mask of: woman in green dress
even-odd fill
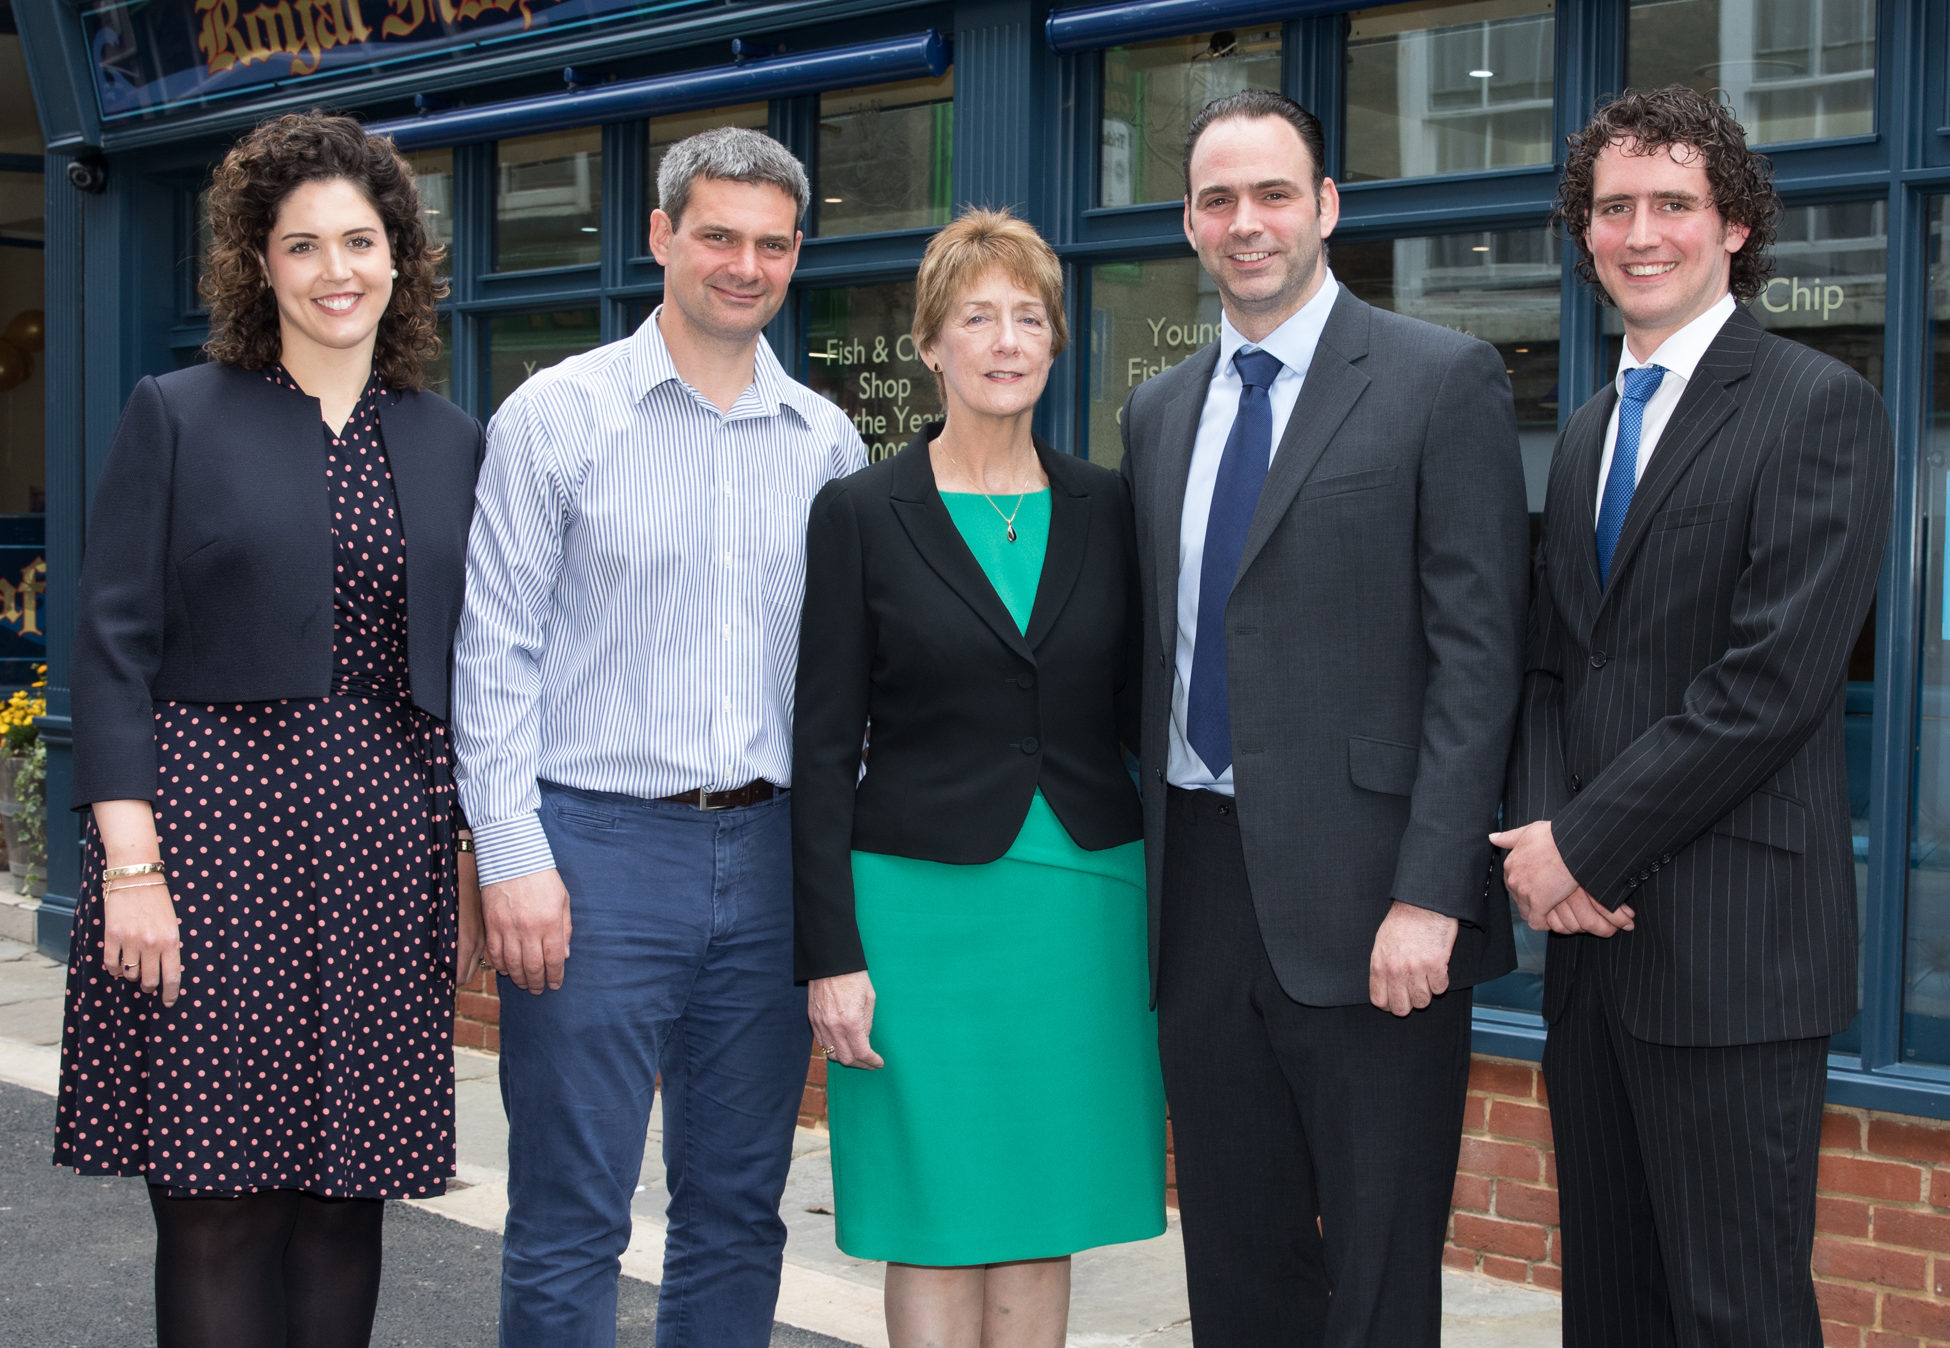
[[[826,1053],[838,1243],[851,1256],[887,1261],[886,1308],[891,1344],[1051,1348],[1064,1342],[1072,1252],[1163,1231],[1163,1102],[1149,994],[1140,809],[1123,750],[1134,745],[1139,626],[1132,527],[1122,482],[1112,473],[1034,441],[1030,419],[1065,337],[1059,262],[1030,226],[1002,212],[969,211],[933,239],[918,272],[913,341],[938,380],[946,415],[898,455],[824,488],[811,509],[796,702],[794,812],[798,961],[817,1041]]]

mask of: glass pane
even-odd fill
[[[1103,99],[1100,138],[1099,205],[1120,206],[1184,198],[1183,150],[1186,130],[1194,116],[1213,100],[1252,88],[1281,89],[1281,29],[1276,25],[1241,31],[1225,30],[1110,49],[1103,54]]]
[[[1925,348],[1929,399],[1918,498],[1924,516],[1920,533],[1925,553],[1925,591],[1922,609],[1920,709],[1906,925],[1903,1048],[1904,1060],[1950,1065],[1950,547],[1946,547],[1946,496],[1950,489],[1950,200],[1939,196],[1932,204],[1930,215],[1929,340]]]
[[[934,378],[915,352],[909,333],[914,311],[914,283],[908,282],[816,289],[806,292],[806,384],[841,407],[849,415],[866,445],[870,461],[877,461],[901,450],[924,422],[942,416]]]
[[[530,375],[601,343],[598,311],[592,308],[551,312],[495,315],[488,322],[489,358],[488,414],[498,409],[509,393]]]
[[[1873,133],[1876,0],[1632,0],[1628,18],[1627,85],[1653,89],[1677,82],[1716,96],[1723,91],[1754,144],[1866,135]]]
[[[601,129],[592,127],[505,140],[497,145],[497,204],[494,270],[501,271],[596,263],[600,257]]]
[[[1097,264],[1089,269],[1090,314],[1087,332],[1082,334],[1088,396],[1085,452],[1091,461],[1115,468],[1121,463],[1120,417],[1132,388],[1186,358],[1218,336],[1221,309],[1218,291],[1195,258]]]
[[[427,388],[446,398],[452,399],[453,328],[451,315],[442,313],[436,317],[436,333],[440,341],[440,353],[428,366],[426,372]]]
[[[1347,48],[1346,180],[1353,181],[1493,170],[1551,163],[1554,60],[1553,0],[1460,0],[1456,3],[1417,3],[1356,12],[1351,16]]]
[[[453,154],[450,148],[409,152],[404,155],[413,171],[430,240],[451,251],[455,226],[453,192]]]
[[[657,173],[669,148],[688,137],[717,127],[734,126],[766,131],[769,123],[769,103],[758,102],[658,117],[649,120],[646,162],[646,207],[644,217],[647,222],[650,211],[659,205]]]
[[[813,212],[816,236],[828,237],[946,225],[950,217],[953,71],[942,76],[821,93]]]

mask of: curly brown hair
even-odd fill
[[[1783,208],[1772,182],[1771,161],[1746,147],[1745,132],[1727,107],[1691,87],[1674,85],[1651,92],[1627,91],[1600,108],[1584,129],[1568,138],[1569,156],[1560,180],[1552,213],[1553,224],[1577,246],[1577,275],[1608,304],[1613,302],[1598,279],[1587,238],[1591,215],[1595,164],[1606,147],[1630,142],[1634,153],[1664,152],[1675,146],[1691,147],[1701,155],[1716,207],[1726,221],[1748,228],[1748,238],[1731,260],[1730,289],[1738,301],[1747,302],[1759,293],[1774,269],[1769,251]]]
[[[214,172],[208,200],[212,238],[199,290],[210,305],[210,334],[203,349],[212,360],[259,370],[278,363],[281,355],[280,314],[265,271],[264,254],[276,217],[289,194],[304,183],[343,179],[358,187],[380,216],[397,273],[389,304],[378,325],[373,365],[387,387],[402,390],[424,389],[424,369],[442,349],[435,327],[435,304],[448,290],[438,271],[446,250],[428,237],[412,170],[389,138],[369,135],[353,117],[316,111],[282,116],[259,125],[234,146]]]

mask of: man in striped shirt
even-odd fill
[[[809,192],[803,168],[782,146],[756,131],[722,127],[674,145],[662,163],[649,243],[664,272],[664,302],[633,335],[535,374],[492,418],[469,550],[467,605],[457,646],[454,726],[463,799],[477,847],[490,961],[501,973],[501,1082],[509,1123],[509,1189],[501,1315],[503,1345],[612,1344],[619,1258],[627,1244],[654,1085],[662,1078],[668,1229],[656,1335],[662,1347],[734,1348],[769,1343],[786,1230],[777,1214],[809,1047],[804,991],[793,986],[789,806],[791,721],[807,504],[825,481],[865,466],[863,444],[842,411],[789,378],[760,334],[787,295]]]

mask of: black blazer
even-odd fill
[[[75,809],[103,799],[151,799],[158,783],[152,704],[158,700],[230,703],[323,696],[332,676],[333,558],[322,419],[317,401],[272,384],[262,372],[211,363],[141,380],[126,406],[95,494],[79,583],[72,676]],[[442,720],[447,716],[452,644],[463,597],[465,552],[483,440],[480,424],[453,404],[431,393],[387,393],[378,415],[405,537],[410,675],[414,704]]]
[[[1709,347],[1649,460],[1623,525],[1607,586],[1599,586],[1593,543],[1599,462],[1615,395],[1609,386],[1570,418],[1554,453],[1531,618],[1526,683],[1506,809],[1512,825],[1548,818],[1565,865],[1598,903],[1633,907],[1636,929],[1608,938],[1551,936],[1546,961],[1545,1016],[1560,1016],[1575,978],[1605,978],[1625,1027],[1639,1039],[1674,1045],[1731,1045],[1814,1037],[1842,1030],[1856,1012],[1855,886],[1843,734],[1846,665],[1875,589],[1891,508],[1894,475],[1891,430],[1879,393],[1841,362],[1763,330],[1745,311],[1735,312]]]
[[[1070,836],[1086,850],[1103,850],[1141,837],[1140,807],[1122,745],[1135,745],[1138,644],[1141,628],[1135,585],[1135,546],[1124,487],[1110,471],[1036,445],[1052,494],[1047,553],[1026,636],[1019,630],[964,541],[936,488],[927,444],[940,427],[928,426],[899,455],[825,486],[811,506],[795,712],[793,811],[797,978],[802,981],[866,968],[855,919],[850,851],[858,850],[958,864],[990,863],[1012,846],[1039,786]],[[868,771],[856,788],[862,741],[871,726]]]

